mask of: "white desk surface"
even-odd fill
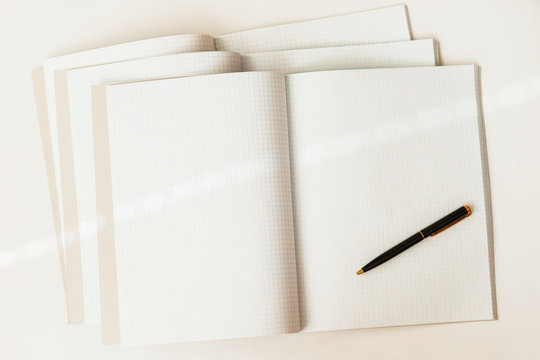
[[[206,33],[217,35],[245,29],[334,15],[397,4],[389,1],[356,0],[197,0],[95,0],[91,1],[57,0],[0,0],[0,74],[0,359],[239,359],[425,359],[540,359],[540,232],[540,74],[540,0],[461,0],[445,1],[407,0],[414,39],[436,37],[440,42],[443,65],[476,63],[481,65],[494,220],[496,280],[499,320],[491,321],[357,330],[145,347],[101,346],[99,327],[66,326],[63,293],[53,234],[53,226],[30,74],[43,58],[142,38],[187,33]]]

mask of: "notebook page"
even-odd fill
[[[105,226],[98,232],[100,267],[100,281],[102,301],[102,326],[104,341],[126,344],[147,344],[268,335],[299,330],[296,274],[290,181],[285,86],[283,74],[252,72],[153,81],[93,88],[98,211],[105,216]]]
[[[136,81],[227,72],[241,71],[241,58],[239,54],[227,52],[199,52],[193,53],[169,55],[67,70],[57,71],[55,75],[58,126],[60,134],[59,145],[62,176],[62,190],[65,199],[64,224],[64,231],[73,233],[73,246],[79,249],[80,255],[74,258],[70,257],[71,253],[67,253],[67,262],[72,263],[71,269],[80,269],[67,275],[70,280],[69,294],[73,301],[78,301],[78,309],[84,310],[85,324],[99,324],[101,320],[99,305],[99,284],[97,244],[97,228],[94,161],[91,86],[100,83]]]
[[[312,331],[492,319],[494,314],[488,245],[492,238],[483,137],[483,125],[479,109],[477,70],[475,66],[435,67],[359,70],[296,74],[287,76],[291,151],[301,322],[304,331]],[[384,251],[464,204],[469,204],[473,211],[470,217],[436,236],[429,238],[385,264],[361,276],[355,274],[357,270]]]
[[[215,37],[215,45],[217,50],[235,51],[243,54],[294,49],[311,48],[378,43],[394,41],[403,41],[411,39],[407,11],[404,5],[385,8],[326,18],[295,23],[262,28]]]
[[[351,69],[417,66],[433,66],[438,64],[438,50],[434,39],[375,44],[308,49],[292,50],[242,55],[242,65],[243,71],[273,71],[287,73],[293,73],[317,71]]]
[[[46,98],[46,107],[38,107],[38,117],[41,129],[49,128],[50,139],[42,137],[43,144],[50,144],[50,148],[44,148],[50,194],[57,193],[58,201],[51,202],[55,223],[62,224],[62,206],[58,145],[58,139],[55,98],[54,71],[58,70],[125,60],[177,53],[199,51],[211,51],[215,49],[212,36],[204,35],[179,35],[145,40],[127,43],[51,58],[44,61],[42,70],[36,69],[33,74],[35,95],[39,99]],[[62,234],[58,234],[60,249],[64,249],[64,242]],[[68,321],[80,323],[81,319],[70,319],[68,307]],[[42,82],[44,86],[39,86]]]

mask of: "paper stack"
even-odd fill
[[[397,6],[323,19],[253,30],[213,38],[207,35],[181,35],[139,41],[48,59],[34,73],[35,92],[49,182],[69,324],[102,325],[103,342],[137,345],[270,335],[283,333],[491,319],[496,317],[491,259],[492,235],[489,189],[478,69],[477,65],[439,66],[437,43],[432,39],[412,40],[405,6]],[[466,202],[474,211],[467,221],[414,248],[363,278],[354,275],[359,265]]]

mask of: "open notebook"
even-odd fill
[[[74,199],[62,197],[62,185],[63,175],[61,169],[58,120],[56,110],[56,97],[55,72],[60,70],[163,55],[179,53],[222,50],[246,53],[334,46],[352,45],[383,42],[410,40],[410,31],[405,5],[391,7],[329,18],[251,30],[212,38],[207,35],[179,35],[133,42],[47,59],[41,68],[35,70],[33,76],[36,99],[53,213],[64,285],[69,294],[70,281],[68,273],[74,274],[66,258],[69,252],[78,253],[76,244],[77,229],[66,229],[64,222],[73,223],[77,215],[62,210]],[[68,321],[73,322],[81,322],[80,316],[70,317],[71,300],[67,297],[68,311]]]
[[[288,75],[266,72],[239,73],[93,86],[97,211],[102,223],[98,235],[103,340],[107,343],[147,344],[268,335],[281,333],[488,319],[495,318],[490,261],[491,221],[487,170],[477,66],[463,66],[324,71]],[[360,278],[355,274],[358,267],[400,240],[465,203],[471,204],[474,213],[466,220]]]
[[[64,231],[70,234],[71,245],[66,253],[66,288],[70,323],[100,324],[101,319],[99,308],[99,289],[97,247],[97,230],[100,226],[96,213],[95,180],[93,143],[91,86],[102,83],[146,80],[225,72],[270,70],[286,73],[322,70],[353,69],[379,67],[436,66],[438,52],[434,40],[413,41],[351,46],[269,52],[244,55],[228,52],[203,52],[171,55],[57,71],[55,77],[60,160],[65,213],[64,220]]]

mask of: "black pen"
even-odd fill
[[[408,249],[426,238],[430,236],[434,236],[440,232],[455,224],[461,220],[469,216],[472,212],[470,206],[464,205],[436,222],[411,236],[380,255],[364,266],[357,273],[358,276],[382,264]]]

